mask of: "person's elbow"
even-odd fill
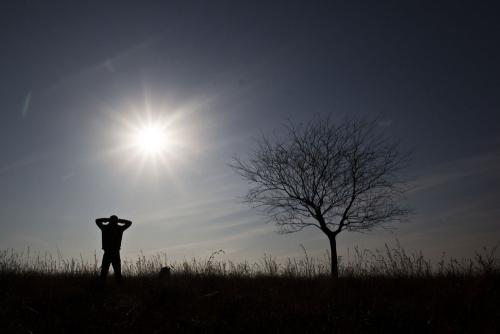
[[[96,225],[100,227],[101,226],[103,225],[106,220],[103,218],[99,218],[95,219],[95,221]]]

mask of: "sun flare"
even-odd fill
[[[109,133],[109,147],[103,150],[105,156],[120,162],[118,165],[126,170],[136,171],[138,177],[142,177],[147,174],[157,177],[167,175],[173,175],[182,165],[183,169],[189,168],[189,160],[200,152],[199,129],[200,119],[197,111],[200,107],[196,104],[188,104],[175,108],[162,103],[155,104],[151,103],[149,98],[145,98],[143,104],[127,104],[111,110],[106,114],[109,118],[109,124],[112,129]],[[192,117],[197,116],[196,122]]]
[[[166,130],[160,126],[155,124],[151,124],[137,129],[134,138],[134,143],[137,148],[143,153],[150,155],[160,154],[167,148],[168,144],[168,140]]]

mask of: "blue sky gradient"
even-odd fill
[[[288,235],[279,235],[265,217],[239,201],[248,187],[227,165],[233,155],[244,156],[254,146],[253,138],[279,130],[285,120],[305,121],[316,115],[329,115],[337,121],[347,116],[379,119],[380,131],[400,141],[404,149],[414,151],[413,163],[406,172],[414,187],[407,199],[416,212],[395,230],[361,234],[345,233],[338,236],[340,255],[356,245],[373,249],[398,238],[403,246],[437,259],[443,252],[456,256],[471,256],[482,246],[492,246],[500,242],[498,199],[500,195],[500,81],[499,12],[493,2],[420,2],[416,5],[382,1],[375,4],[344,2],[310,4],[286,2],[198,2],[84,3],[7,1],[0,14],[0,108],[0,248],[31,249],[54,252],[58,247],[64,255],[91,257],[100,244],[100,235],[93,219],[116,214],[135,223],[124,235],[123,253],[128,257],[165,251],[173,260],[205,255],[222,248],[231,259],[252,261],[267,253],[279,257],[300,256],[302,243],[312,255],[322,256],[328,247],[327,238],[315,229]],[[168,119],[180,143],[163,164],[141,163],[131,151],[121,150],[128,130],[126,125],[149,114]]]

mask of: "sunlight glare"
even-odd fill
[[[168,143],[166,133],[164,129],[157,125],[151,124],[141,128],[137,130],[135,137],[135,145],[144,153],[151,155],[158,154],[162,152],[166,148]]]
[[[202,117],[198,112],[206,103],[192,102],[175,107],[169,106],[164,102],[153,104],[145,92],[144,102],[140,104],[125,104],[109,110],[106,114],[109,118],[110,124],[113,130],[109,132],[110,147],[104,150],[104,155],[115,161],[120,160],[119,167],[124,166],[124,170],[135,171],[138,180],[143,178],[148,174],[155,178],[167,176],[174,180],[173,174],[182,166],[183,171],[190,168],[189,160],[201,151],[199,137],[200,126]]]

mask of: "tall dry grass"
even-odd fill
[[[394,246],[385,245],[383,249],[372,250],[356,247],[348,251],[348,258],[340,258],[340,276],[345,277],[369,277],[420,278],[450,276],[498,275],[500,271],[500,259],[498,245],[491,248],[484,247],[471,258],[458,259],[444,256],[434,264],[419,251],[408,253],[397,241]],[[166,252],[148,256],[141,253],[136,259],[123,259],[122,264],[122,272],[129,276],[141,276],[156,275],[163,266],[170,266],[175,275],[206,275],[228,277],[247,277],[268,276],[301,277],[311,278],[329,275],[330,261],[329,252],[320,258],[310,256],[302,246],[303,256],[299,258],[289,258],[279,262],[276,257],[266,254],[256,262],[234,262],[224,258],[224,251],[220,250],[212,253],[209,257],[173,262],[168,261]],[[28,248],[24,251],[4,250],[0,251],[0,273],[21,274],[96,275],[101,262],[95,253],[92,261],[81,258],[65,258],[59,250],[56,256],[49,253],[34,252]]]

